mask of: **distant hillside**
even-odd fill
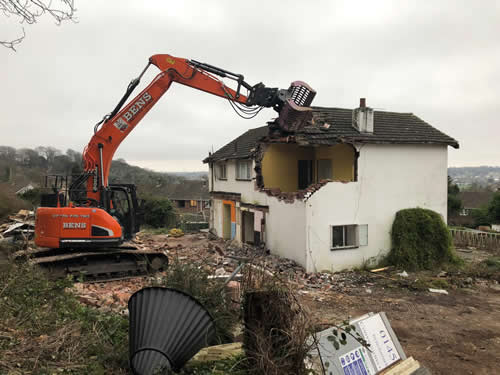
[[[201,171],[197,172],[170,172],[171,175],[180,176],[178,177],[183,177],[189,180],[198,180],[206,178],[208,178],[208,172],[204,171]]]
[[[34,149],[17,149],[7,146],[0,146],[0,183],[6,186],[11,191],[15,191],[31,183],[37,186],[43,185],[45,176],[49,174],[68,175],[76,175],[82,172],[82,153],[69,149],[64,153],[52,147],[38,147]],[[197,172],[189,173],[185,177],[183,172],[175,174],[153,171],[130,165],[124,159],[112,161],[109,179],[111,183],[130,183],[136,185],[140,196],[149,195],[164,197],[173,197],[186,196],[188,200],[190,195],[198,195],[208,193],[206,172]]]
[[[454,167],[448,168],[448,175],[453,179],[455,183],[462,187],[470,185],[489,186],[495,186],[500,185],[500,166],[480,166],[478,167]]]

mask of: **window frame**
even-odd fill
[[[329,225],[330,235],[330,251],[359,248],[368,245],[368,224],[345,224],[343,225]],[[343,246],[334,246],[334,228],[343,228],[342,238]],[[354,231],[354,243],[349,245],[347,242],[348,236],[347,231],[348,227],[352,227]],[[360,227],[364,227],[362,232],[366,233],[366,237],[362,242],[360,236]]]
[[[225,162],[220,162],[216,164],[216,176],[218,180],[227,180],[227,163]],[[224,173],[221,172],[223,171]]]
[[[252,166],[253,164],[251,159],[241,159],[236,161],[236,180],[245,181],[251,181],[252,179]],[[241,165],[246,165],[245,172],[247,173],[246,176],[241,177],[240,170],[240,166],[243,166]]]

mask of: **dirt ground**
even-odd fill
[[[385,312],[408,357],[412,356],[435,374],[499,374],[500,360],[500,287],[497,281],[468,278],[459,286],[445,275],[432,274],[432,279],[449,281],[448,295],[432,293],[425,288],[412,288],[413,284],[426,275],[409,273],[408,277],[395,276],[397,270],[377,273],[363,271],[334,274],[307,274],[291,261],[263,255],[271,271],[286,274],[295,285],[301,302],[310,310],[313,321],[320,328],[326,328],[347,318],[359,316],[369,312]],[[241,255],[235,244],[218,240],[208,240],[207,235],[195,234],[173,239],[162,235],[146,235],[139,237],[141,243],[147,246],[153,243],[164,243],[170,256],[178,261],[201,261],[219,274],[225,270],[229,274],[238,264],[228,256]],[[77,292],[82,296],[82,302],[97,306],[105,304],[109,308],[119,308],[123,313],[129,295],[141,287],[142,280],[76,285]],[[470,261],[474,261],[474,254],[467,250],[463,255]],[[476,261],[488,255],[478,251]]]
[[[348,316],[356,317],[371,311],[376,312],[385,311],[398,338],[408,356],[412,356],[419,361],[434,374],[498,374],[500,362],[500,289],[493,289],[486,286],[477,286],[472,289],[459,289],[451,291],[449,295],[435,294],[421,291],[415,292],[403,289],[381,287],[375,284],[370,286],[371,294],[363,287],[348,294],[333,292],[323,293],[321,302],[317,297],[305,295],[301,298],[310,309],[315,319],[326,327]]]

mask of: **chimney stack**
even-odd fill
[[[374,112],[372,108],[366,106],[366,98],[360,98],[360,103],[359,108],[354,109],[352,119],[352,125],[362,133],[373,133],[374,125],[373,126],[374,118]]]

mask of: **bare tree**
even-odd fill
[[[75,21],[74,14],[76,10],[74,6],[74,0],[0,0],[0,11],[7,17],[14,17],[22,24],[35,24],[39,18],[45,15],[48,15],[54,19],[57,25],[59,25],[64,21],[70,20]],[[26,35],[23,26],[22,31],[22,35],[15,39],[8,41],[4,41],[0,40],[0,44],[15,51],[15,46],[22,42]]]

